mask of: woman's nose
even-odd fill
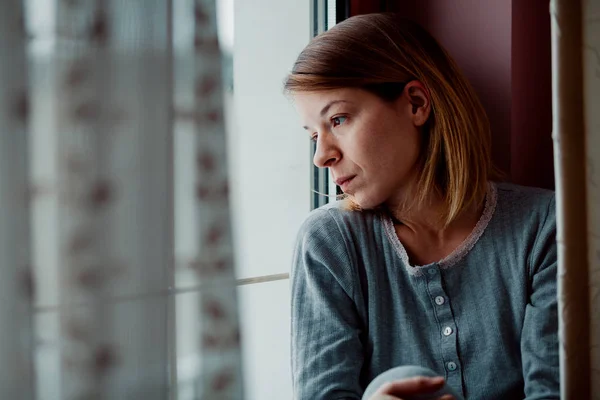
[[[329,167],[336,163],[340,158],[341,154],[337,146],[333,142],[334,140],[329,133],[325,133],[319,135],[317,140],[316,149],[313,160],[313,163],[318,167],[322,168]]]

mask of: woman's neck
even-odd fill
[[[470,207],[455,218],[450,224],[446,224],[444,216],[447,209],[445,201],[439,196],[429,198],[426,202],[404,209],[398,207],[392,208],[388,207],[398,237],[412,257],[413,261],[425,263],[429,261],[436,261],[443,258],[449,254],[465,240],[474,229],[483,212],[484,204],[477,204]]]

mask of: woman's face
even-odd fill
[[[295,104],[306,129],[317,145],[314,161],[315,166],[329,168],[334,181],[364,209],[372,208],[383,204],[396,205],[403,199],[404,191],[417,176],[416,171],[421,144],[420,127],[426,122],[429,112],[429,102],[422,85],[415,81],[408,84],[400,97],[392,102],[387,102],[367,91],[355,88],[346,88],[320,92],[298,93],[294,95]]]

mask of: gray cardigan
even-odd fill
[[[299,232],[291,274],[292,298],[292,367],[295,398],[301,400],[359,399],[369,382],[387,369],[402,365],[418,365],[430,368],[446,378],[449,385],[468,399],[559,399],[559,371],[556,285],[557,261],[554,193],[546,190],[490,183],[484,212],[473,232],[457,250],[440,262],[422,266],[412,266],[388,216],[374,211],[345,211],[335,202],[312,212]]]

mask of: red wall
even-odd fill
[[[554,188],[552,128],[551,49],[551,32],[548,0],[535,0],[519,1],[515,0],[513,4],[512,17],[512,65],[511,76],[512,80],[511,127],[511,168],[513,181],[526,185]]]
[[[553,188],[554,184],[551,127],[552,120],[551,105],[550,21],[548,0],[443,0],[388,0],[384,1],[352,0],[351,5],[351,15],[380,11],[394,11],[417,21],[432,33],[452,55],[476,90],[488,114],[493,134],[492,153],[494,162],[513,182],[533,186]]]

